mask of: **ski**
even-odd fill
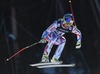
[[[49,62],[47,63],[41,63],[31,64],[29,65],[33,67],[38,66],[49,65],[53,65],[62,64],[60,63],[53,63]]]
[[[53,64],[49,65],[51,64],[47,65],[42,65],[36,67],[38,68],[46,68],[59,67],[75,67],[75,66],[74,62],[73,64]]]

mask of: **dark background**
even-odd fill
[[[51,69],[39,69],[30,67],[29,64],[34,63],[40,62],[42,54],[43,54],[43,50],[46,44],[38,44],[25,50],[17,55],[9,61],[8,62],[4,61],[22,48],[32,44],[40,40],[41,38],[42,32],[51,24],[56,20],[59,18],[62,18],[63,15],[67,13],[71,13],[69,1],[67,0],[0,0],[0,74],[32,74],[36,73],[41,74],[85,74],[100,74],[100,49],[100,5],[100,1],[98,0],[72,0],[72,5],[74,13],[74,15],[77,25],[77,27],[81,30],[82,34],[82,47],[80,50],[76,50],[75,48],[76,38],[75,40],[75,35],[71,34],[67,34],[65,35],[67,42],[62,55],[61,58],[65,63],[69,62],[68,63],[74,62],[78,65],[74,68],[53,68],[53,70]],[[51,73],[49,71],[46,73],[45,72],[45,71],[49,70],[53,73]],[[56,47],[55,45],[54,50]]]

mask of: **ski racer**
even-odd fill
[[[65,37],[62,35],[69,33],[71,33],[76,34],[77,40],[76,45],[76,49],[82,48],[81,47],[81,39],[82,37],[81,32],[76,26],[75,24],[74,26],[74,19],[72,15],[73,14],[68,13],[64,15],[63,18],[61,18],[55,21],[43,32],[42,36],[41,43],[45,43],[48,42],[44,49],[44,51],[43,55],[41,59],[41,62],[54,62],[54,63],[58,62],[58,63],[63,61],[59,61],[59,59],[61,56],[61,54],[64,48],[66,41]],[[53,46],[54,45],[58,45],[58,46],[52,58],[51,59],[49,58],[51,50]]]

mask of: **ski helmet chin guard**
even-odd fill
[[[66,25],[68,24],[68,26],[71,26],[73,23],[74,22],[72,14],[70,14],[68,13],[68,14],[66,14],[63,16],[63,18],[66,24]],[[69,23],[69,24],[68,23]]]

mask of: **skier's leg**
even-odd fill
[[[52,40],[50,43],[49,41],[44,50],[44,54],[48,55],[49,57],[49,55],[54,43]]]
[[[51,62],[55,62],[60,60],[58,60],[60,57],[62,52],[66,42],[66,39],[63,37],[59,37],[61,38],[58,38],[56,42],[59,44],[59,45],[52,59],[51,58]]]
[[[42,58],[42,62],[49,62],[49,55],[53,46],[53,45],[55,42],[57,38],[56,37],[54,34],[50,34],[50,36],[49,34],[47,38],[48,42],[44,50],[44,52]]]
[[[42,61],[40,62],[49,62],[49,55],[51,50],[53,46],[53,41],[49,42],[48,42],[44,50],[43,56],[42,57]]]

